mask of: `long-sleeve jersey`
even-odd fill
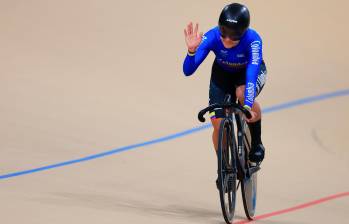
[[[207,56],[210,51],[213,51],[216,57],[215,60],[223,69],[234,75],[234,72],[238,72],[246,69],[246,77],[245,100],[244,104],[252,108],[252,107],[256,93],[256,83],[262,59],[262,39],[255,30],[249,29],[245,32],[238,45],[232,48],[225,48],[220,37],[220,32],[218,27],[215,27],[203,35],[202,40],[194,56],[190,56],[188,53],[183,64],[183,71],[186,76],[192,75]]]

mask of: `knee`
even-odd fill
[[[241,104],[242,103],[244,102],[244,96],[245,86],[240,86],[236,88],[236,96]]]

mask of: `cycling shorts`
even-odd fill
[[[246,69],[236,72],[229,72],[220,67],[216,61],[215,61],[212,66],[210,86],[209,91],[209,105],[216,103],[223,103],[226,94],[230,94],[232,96],[232,100],[236,102],[236,88],[242,85],[245,85],[246,81]],[[263,61],[260,67],[260,69],[256,84],[256,98],[262,90],[265,84],[266,80],[267,70],[264,61]],[[213,111],[210,111],[210,115],[211,119],[218,118],[224,118],[224,112],[221,108],[217,108]]]

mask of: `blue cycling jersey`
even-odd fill
[[[215,27],[210,30],[203,36],[202,41],[197,50],[194,56],[190,56],[188,53],[183,64],[183,71],[186,76],[192,75],[207,56],[210,51],[213,51],[216,57],[215,59],[220,66],[225,70],[232,73],[234,76],[234,72],[238,72],[242,70],[246,70],[246,77],[245,100],[244,104],[250,107],[252,107],[256,93],[256,83],[262,60],[262,39],[254,29],[248,29],[242,37],[238,45],[232,48],[225,48],[221,40],[219,27]]]

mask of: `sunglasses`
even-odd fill
[[[233,41],[239,41],[241,39],[242,35],[240,33],[240,35],[235,32],[229,31],[224,27],[220,27],[220,35],[223,39],[228,38]]]

